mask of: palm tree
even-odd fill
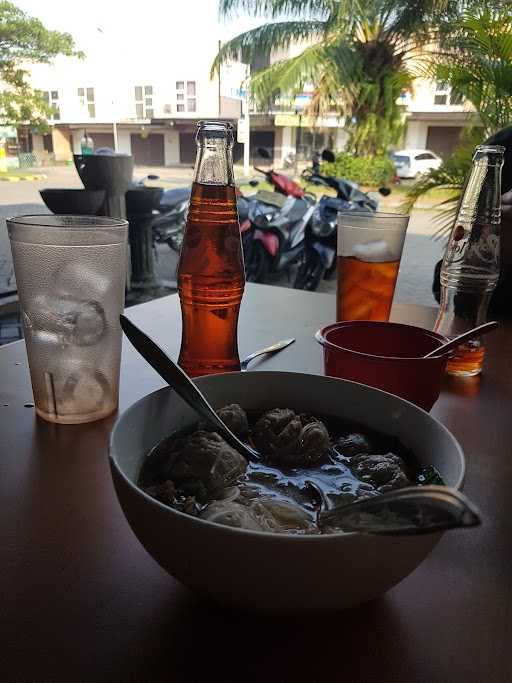
[[[404,90],[411,87],[413,78],[410,66],[418,57],[418,47],[432,40],[432,28],[435,17],[446,17],[452,6],[459,4],[448,0],[219,0],[220,16],[231,17],[239,10],[270,18],[270,22],[239,35],[223,45],[212,67],[212,76],[224,61],[235,59],[251,63],[256,57],[300,45],[304,47],[297,56],[280,59],[257,73],[251,78],[251,91],[256,100],[265,102],[276,97],[292,97],[308,84],[314,84],[314,94],[311,109],[316,114],[335,107],[344,118],[349,134],[347,150],[360,155],[386,152],[390,144],[397,142],[402,131],[402,116],[397,100]]]
[[[481,7],[463,15],[460,19],[451,25],[449,33],[443,42],[435,63],[431,65],[427,73],[430,77],[450,84],[453,92],[473,105],[479,117],[480,126],[467,130],[456,153],[445,161],[440,168],[432,171],[411,187],[404,208],[411,208],[419,197],[433,189],[446,189],[452,191],[452,196],[437,206],[443,209],[438,216],[439,234],[443,235],[450,226],[459,201],[463,186],[471,165],[472,153],[475,145],[512,123],[512,16],[503,3],[484,3]]]

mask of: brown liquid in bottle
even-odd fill
[[[179,264],[178,285],[181,304],[183,328],[179,364],[192,377],[201,375],[240,370],[237,340],[237,329],[239,310],[244,289],[245,277],[234,185],[205,184],[194,182],[193,184],[186,230]]]

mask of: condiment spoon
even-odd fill
[[[134,347],[153,368],[199,416],[209,423],[226,441],[230,445],[251,461],[259,461],[260,457],[257,451],[241,441],[227,426],[221,419],[198,388],[181,368],[171,360],[161,348],[124,315],[120,315],[120,324],[125,334]]]
[[[437,485],[407,487],[360,500],[349,504],[322,510],[318,514],[318,523],[321,528],[329,527],[346,531],[356,531],[364,533],[396,535],[420,535],[455,528],[476,526],[481,523],[480,512],[460,491],[450,487]],[[324,498],[323,503],[328,503]]]
[[[476,338],[498,327],[499,323],[496,321],[489,321],[466,332],[446,342],[424,356],[422,357],[425,358],[436,357],[454,349],[469,339]]]

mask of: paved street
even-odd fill
[[[435,263],[442,256],[442,244],[431,239],[433,231],[432,224],[436,213],[425,209],[420,209],[413,212],[406,239],[395,299],[400,302],[430,305],[435,304],[431,291],[432,275]],[[5,219],[9,215],[47,212],[39,194],[39,190],[48,187],[81,187],[81,183],[74,169],[70,167],[58,167],[38,170],[48,176],[46,180],[36,181],[21,181],[14,183],[0,182],[0,290],[8,288],[12,277],[12,268]],[[192,173],[191,169],[147,168],[138,167],[135,172],[135,177],[139,178],[149,173],[159,175],[164,181],[165,187],[174,187],[184,185],[190,182]],[[156,267],[159,276],[168,279],[174,279],[177,257],[166,245],[160,245]],[[320,292],[335,292],[335,281],[321,283]],[[287,279],[283,277],[270,283],[280,286],[289,286]]]

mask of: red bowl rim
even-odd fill
[[[421,327],[399,323],[379,321],[375,321],[357,320],[358,321],[342,321],[325,326],[315,333],[315,338],[320,345],[335,350],[339,350],[373,360],[384,360],[388,362],[398,362],[420,360],[436,362],[445,357],[450,355],[453,351],[448,351],[440,355],[427,358],[421,356],[413,357],[384,356],[362,352],[336,344],[328,340],[326,336],[332,331],[341,327],[365,326],[369,326],[374,329],[383,326],[392,326],[400,328],[419,330],[425,333],[429,336],[439,341],[440,345],[448,341],[446,337],[430,330]]]

